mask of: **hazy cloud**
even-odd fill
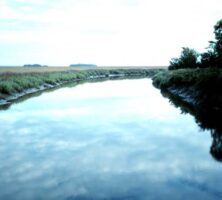
[[[221,18],[222,4],[220,0],[193,1],[189,0],[185,1],[169,0],[170,1],[156,0],[92,0],[65,0],[61,1],[57,0],[52,1],[46,0],[2,0],[0,3],[0,29],[1,33],[0,38],[0,44],[8,42],[15,45],[28,42],[30,48],[24,49],[24,56],[28,54],[32,54],[36,55],[36,59],[51,64],[67,64],[75,62],[94,62],[100,65],[167,65],[170,58],[178,54],[182,46],[189,46],[202,51],[208,44],[208,40],[213,40],[213,25]],[[11,46],[3,46],[9,48],[15,60],[0,56],[2,64],[23,64],[25,60],[21,53],[13,50]],[[36,45],[42,46],[42,51],[37,54],[33,53]],[[46,53],[51,56],[44,59]],[[0,49],[0,53],[6,50]],[[17,54],[21,55],[18,60]]]

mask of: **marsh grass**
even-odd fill
[[[127,77],[136,76],[151,77],[155,74],[161,70],[157,69],[140,69],[142,68],[134,69],[130,69],[105,69],[75,70],[61,71],[38,73],[39,72],[19,73],[8,72],[0,74],[0,99],[4,99],[8,96],[18,93],[21,93],[29,89],[39,89],[42,87],[52,87],[66,83],[71,82],[82,80],[86,80],[94,78],[103,77],[116,76],[120,76],[122,75]]]
[[[153,78],[153,84],[157,87],[162,89],[173,86],[191,86],[199,89],[216,90],[221,90],[220,84],[221,86],[222,82],[222,69],[214,69],[208,68],[206,69],[184,69],[169,71],[168,70],[157,73]]]

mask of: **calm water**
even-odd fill
[[[215,161],[209,152],[212,141],[209,131],[201,131],[192,116],[180,114],[180,110],[171,105],[167,99],[162,97],[159,91],[152,86],[151,80],[147,79],[139,80],[123,80],[92,83],[87,83],[70,88],[64,88],[32,98],[18,104],[13,104],[7,111],[0,111],[0,199],[7,200],[16,199],[20,200],[35,199],[94,200],[177,199],[222,199],[221,181],[222,177],[222,163]]]

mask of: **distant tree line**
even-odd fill
[[[33,64],[27,64],[23,65],[23,67],[49,67],[47,65]]]
[[[168,69],[171,70],[179,69],[184,68],[222,68],[222,19],[218,21],[214,27],[215,41],[209,41],[209,45],[206,52],[200,54],[195,50],[187,47],[183,47],[182,50],[181,54],[179,58],[172,58]]]
[[[80,63],[78,64],[71,64],[70,67],[97,67],[97,65],[93,64],[88,64]]]

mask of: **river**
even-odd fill
[[[135,80],[117,80],[80,84],[74,87],[64,87],[51,92],[45,93],[22,102],[12,104],[9,109],[0,111],[0,199],[7,200],[53,199],[76,200],[137,200],[168,199],[172,200],[183,199],[222,199],[222,192],[220,183],[222,178],[222,164],[214,159],[209,152],[212,141],[211,132],[202,130],[197,124],[193,116],[181,113],[180,109],[174,107],[168,100],[161,95],[160,91],[154,88],[150,79],[137,79]]]

